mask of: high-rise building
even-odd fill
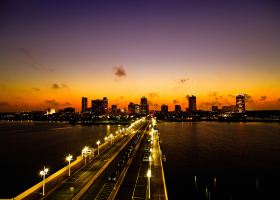
[[[103,112],[106,113],[108,112],[108,98],[107,97],[103,97]]]
[[[140,110],[140,105],[138,104],[134,104],[135,108],[135,114],[140,114],[141,108]]]
[[[103,97],[102,101],[101,99],[92,100],[92,112],[97,115],[103,115],[107,113],[108,113],[108,101],[107,97]]]
[[[83,112],[87,111],[87,99],[88,101],[87,97],[82,97],[82,112]]]
[[[118,109],[117,110],[117,105],[112,105],[111,108],[111,112],[115,114],[117,113]]]
[[[97,115],[100,115],[105,114],[104,109],[104,105],[103,100],[97,99],[96,100],[92,100],[92,112]]]
[[[240,94],[236,96],[236,102],[237,112],[242,113],[246,112],[245,111],[245,95],[241,94]]]
[[[141,114],[148,114],[149,112],[149,107],[148,102],[146,97],[142,97],[140,103]]]
[[[214,106],[213,104],[212,109],[212,111],[215,112],[219,111],[218,110],[218,106]]]
[[[192,112],[196,111],[196,96],[192,96],[194,95],[188,97],[189,105],[189,112]]]
[[[168,106],[163,104],[161,107],[161,113],[166,114],[168,113]]]
[[[225,113],[229,112],[232,113],[237,112],[237,108],[236,105],[231,105],[227,106],[222,106],[222,112],[227,112]]]
[[[135,104],[132,102],[130,102],[128,106],[128,114],[135,114]]]
[[[175,105],[175,112],[178,112],[176,113],[181,112],[181,106],[179,105]]]

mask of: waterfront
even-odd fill
[[[245,123],[199,122],[186,122],[182,123],[170,122],[162,122],[158,124],[161,135],[163,153],[166,154],[167,162],[164,164],[169,198],[172,199],[179,199],[183,196],[193,199],[271,199],[272,196],[278,195],[280,172],[280,123]]]
[[[98,126],[94,125],[90,126],[82,126],[78,125],[72,126],[67,123],[31,122],[2,122],[0,124],[0,156],[2,164],[0,168],[1,185],[0,198],[10,198],[15,196],[42,180],[38,172],[42,169],[44,165],[50,169],[50,174],[67,165],[65,158],[70,153],[75,157],[81,154],[82,148],[86,145],[96,147],[96,142],[98,139],[104,141],[104,137],[110,133],[114,133],[124,126],[112,125],[103,125]]]
[[[263,196],[277,194],[278,182],[280,175],[279,171],[280,165],[280,123],[237,123],[215,122],[159,122],[158,125],[161,136],[163,153],[166,154],[167,161],[164,165],[169,199],[180,199],[184,197],[190,199],[206,199],[206,186],[210,199],[258,199],[271,199]],[[81,126],[77,125],[73,126],[66,123],[0,122],[0,155],[2,160],[1,171],[1,198],[12,197],[40,181],[39,171],[44,164],[50,168],[50,173],[66,165],[65,157],[68,153],[72,153],[74,157],[78,155],[84,145],[94,146],[97,140],[104,138],[109,132],[114,132],[123,126]]]

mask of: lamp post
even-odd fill
[[[99,139],[96,143],[98,146],[98,156],[99,154],[99,146],[100,142]]]
[[[45,193],[45,177],[47,174],[49,170],[47,167],[46,169],[44,165],[44,169],[40,171],[40,175],[43,177],[43,190],[42,194],[44,197]]]
[[[86,166],[86,156],[87,158],[88,147],[87,146],[83,148],[85,149],[82,150],[82,156],[84,156],[85,158],[85,164]]]
[[[69,165],[68,169],[69,168],[68,172],[69,170],[69,177],[70,175],[70,166],[71,162],[73,159],[72,155],[69,154],[66,158],[66,162],[67,160],[69,164],[68,167]]]
[[[151,163],[152,159],[150,155],[149,157],[149,168],[151,171]]]
[[[151,170],[149,169],[147,173],[148,181],[148,199],[150,199],[151,198],[150,193],[150,182],[151,174]]]
[[[110,134],[111,146],[112,144],[113,135],[111,134]]]

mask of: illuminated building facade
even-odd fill
[[[236,96],[236,102],[237,112],[240,113],[244,113],[245,111],[245,95],[241,94],[240,94]]]
[[[88,101],[87,97],[82,97],[82,112],[88,111],[87,110],[87,101]]]
[[[188,97],[189,106],[189,110],[187,111],[191,112],[195,112],[196,110],[196,96],[192,96],[194,95]]]
[[[168,106],[163,104],[161,107],[161,113],[166,114],[168,113]]]
[[[148,114],[149,112],[149,107],[148,102],[146,97],[142,97],[140,103],[140,110],[141,114]]]
[[[179,105],[175,105],[175,112],[178,112],[176,113],[181,112],[181,106]]]

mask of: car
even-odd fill
[[[143,158],[143,162],[149,161],[149,157],[146,153]]]
[[[128,149],[125,154],[127,157],[130,157],[132,150],[130,149]]]
[[[116,182],[119,176],[119,172],[117,171],[113,171],[109,174],[108,181],[111,182]]]
[[[125,160],[121,159],[123,160],[120,160],[117,164],[118,168],[123,168],[125,164]]]
[[[146,152],[150,152],[150,149],[147,145],[144,150]]]

